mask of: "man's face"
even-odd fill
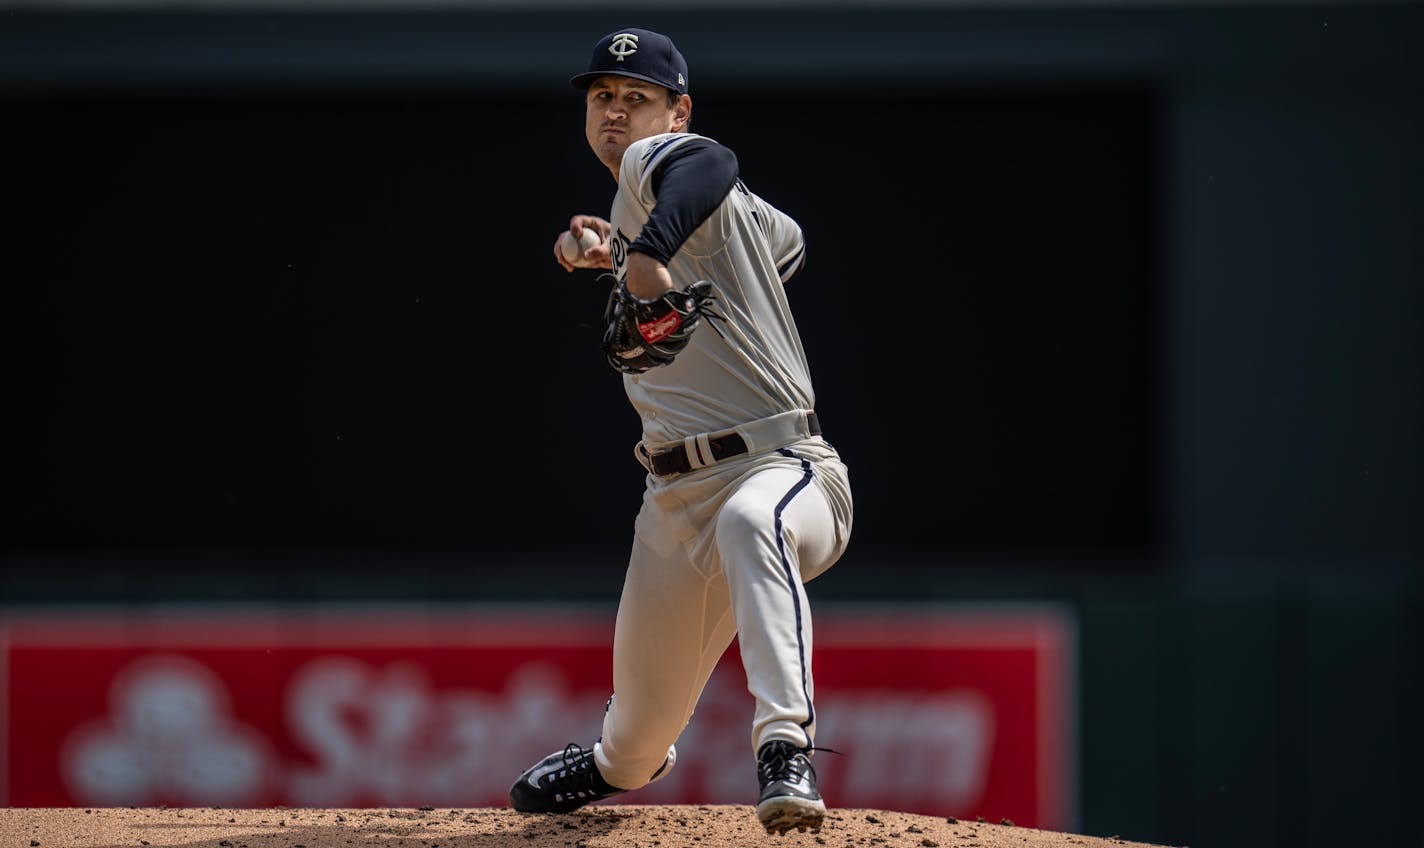
[[[654,135],[679,130],[685,125],[690,114],[690,99],[683,94],[673,107],[668,105],[668,90],[658,85],[627,77],[609,74],[598,78],[589,88],[586,100],[586,136],[595,154],[617,176],[624,151],[634,142]]]

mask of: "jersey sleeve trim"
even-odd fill
[[[668,152],[691,140],[705,138],[699,135],[687,133],[667,133],[639,140],[628,147],[624,156],[624,174],[630,159],[634,165],[634,175],[638,197],[649,197],[651,192],[650,179],[655,169],[655,164]]]
[[[781,281],[785,283],[804,266],[805,248],[804,242],[799,245],[792,255],[778,263],[778,270]]]

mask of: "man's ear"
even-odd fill
[[[690,119],[691,109],[691,100],[689,95],[684,94],[680,96],[679,101],[674,111],[674,129],[681,131],[686,125]]]

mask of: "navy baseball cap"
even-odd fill
[[[609,74],[625,76],[653,83],[683,94],[688,93],[688,69],[683,57],[668,36],[644,29],[628,28],[613,31],[599,40],[593,51],[588,71],[573,76],[570,81],[575,88],[587,90],[597,77]]]

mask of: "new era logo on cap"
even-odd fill
[[[680,94],[687,94],[687,65],[682,55],[667,36],[648,30],[625,27],[601,38],[594,49],[588,71],[574,76],[570,81],[575,88],[586,89],[600,76],[614,74],[644,80],[670,89]]]

